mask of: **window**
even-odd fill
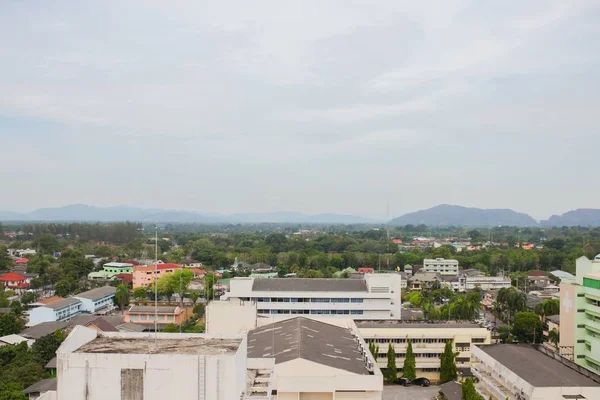
[[[585,343],[585,340],[577,340],[577,343]]]
[[[581,359],[585,358],[585,355],[577,355],[577,359]]]
[[[585,309],[577,309],[578,314],[579,313],[581,313],[585,312]]]
[[[579,324],[578,323],[577,328],[585,328],[585,325],[583,324]]]
[[[583,297],[586,295],[583,293],[579,293],[578,292],[577,297]]]
[[[363,299],[361,298],[352,298],[351,301],[351,303],[363,303]]]
[[[146,321],[144,320],[148,320],[148,315],[144,314],[142,315],[141,316],[141,320]]]
[[[351,310],[351,314],[354,315],[363,315],[363,310]]]
[[[341,298],[337,299],[332,299],[332,302],[335,303],[349,303],[350,301],[350,299],[348,298]]]

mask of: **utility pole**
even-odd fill
[[[157,342],[158,320],[157,300],[158,298],[158,288],[157,284],[158,278],[158,236],[157,231],[158,233],[158,226],[155,229],[155,266],[154,275],[155,297],[155,313],[154,317],[155,327],[155,347],[158,348]]]

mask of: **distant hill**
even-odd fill
[[[540,222],[544,226],[600,226],[600,209],[577,209],[575,210],[569,211],[561,215],[553,215],[547,220]]]
[[[492,226],[534,226],[538,225],[537,221],[527,214],[519,213],[509,209],[485,209],[471,208],[454,205],[439,205],[428,209],[406,214],[400,217],[393,219],[389,224],[402,226],[410,224],[415,225],[424,224],[430,226],[471,226],[475,227]]]
[[[101,207],[79,204],[58,207],[38,209],[29,213],[0,212],[0,221],[45,221],[68,222],[74,221],[97,222],[112,222],[123,221],[146,222],[199,223],[291,223],[355,224],[373,222],[368,219],[352,215],[330,214],[309,215],[293,212],[251,213],[241,213],[228,215],[206,214],[190,211],[147,209],[125,206]]]

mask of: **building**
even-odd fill
[[[114,308],[114,299],[116,291],[116,288],[111,286],[104,286],[87,291],[73,296],[81,301],[82,305],[81,312],[87,312],[92,314],[109,311]]]
[[[456,363],[459,372],[468,373],[473,345],[487,345],[491,343],[490,331],[476,324],[451,322],[445,323],[411,322],[373,321],[356,321],[358,329],[365,342],[373,342],[379,349],[377,361],[380,368],[385,368],[387,364],[387,350],[390,342],[395,349],[397,367],[400,369],[404,363],[408,341],[411,341],[416,360],[416,373],[418,377],[426,377],[433,381],[439,380],[440,358],[446,343],[450,340],[453,344],[453,349],[457,352]]]
[[[558,342],[556,345],[550,341],[549,341],[548,337],[550,332],[554,330],[558,333],[560,332],[560,315],[552,315],[544,317],[543,330],[543,338],[544,342],[543,345],[549,349],[553,351],[558,351]]]
[[[206,306],[205,315],[205,326],[207,334],[240,334],[245,333],[257,327],[257,305],[249,302],[223,301],[212,301]]]
[[[576,259],[576,277],[572,283],[560,282],[560,337],[559,350],[562,355],[572,360],[579,365],[600,374],[600,259],[589,260],[584,256]]]
[[[248,278],[235,278],[230,280],[230,290],[222,296],[220,300],[239,300],[253,303],[257,305],[257,311],[259,315],[330,315],[344,318],[363,319],[401,319],[401,305],[400,293],[401,277],[398,273],[390,274],[364,274],[361,279],[311,279],[289,278],[260,279]]]
[[[25,258],[25,256],[30,255],[36,255],[37,251],[32,249],[26,248],[28,249],[8,249],[7,251],[9,256],[17,258]]]
[[[111,279],[117,275],[122,274],[131,274],[133,271],[133,263],[128,263],[112,262],[110,263],[104,264],[102,270],[92,272],[88,274],[88,279],[93,280],[102,280]]]
[[[29,321],[28,326],[35,325],[44,322],[52,322],[57,321],[66,322],[75,316],[81,313],[83,305],[80,299],[72,297],[59,300],[34,308],[29,311]]]
[[[336,325],[303,317],[295,317],[256,328],[248,333],[248,358],[258,358],[275,359],[274,377],[272,388],[276,391],[278,400],[314,399],[319,400],[348,400],[352,399],[377,400],[382,399],[383,377],[380,370],[375,365],[367,345],[357,333],[351,329]]]
[[[102,333],[78,325],[57,350],[57,400],[111,399],[138,400],[182,399],[189,400],[234,400],[253,399],[248,395],[255,380],[247,358],[247,340],[245,336],[231,337],[224,336],[216,337],[200,334],[170,334],[132,333],[118,332]],[[270,371],[262,370],[265,376],[266,389],[270,380]],[[263,363],[264,368],[268,368],[268,363]],[[271,399],[265,395],[260,398]]]
[[[457,260],[446,259],[442,258],[438,258],[434,259],[423,259],[423,265],[420,271],[423,272],[430,272],[439,273],[442,275],[457,275],[459,270],[459,264]]]
[[[133,266],[133,288],[142,287],[146,287],[149,285],[154,284],[154,280],[159,278],[165,274],[172,273],[176,270],[182,268],[182,266],[177,264],[163,264],[165,263],[154,266]]]
[[[440,286],[444,280],[440,274],[436,272],[417,272],[409,278],[408,287],[412,290],[416,290],[431,289],[436,286]],[[449,278],[452,279],[452,277]]]
[[[8,335],[7,335],[0,337],[0,347],[7,345],[11,345],[18,344],[23,342],[27,342],[28,346],[31,347],[31,346],[35,341],[36,340],[29,339],[24,337],[20,335],[12,334]]]
[[[133,305],[124,313],[124,323],[134,323],[146,327],[146,329],[154,331],[155,323],[155,318],[159,329],[164,329],[165,325],[174,324],[179,325],[185,321],[185,314],[183,310],[177,306],[161,306],[157,307],[149,306],[137,306]]]
[[[0,284],[6,289],[12,290],[17,292],[21,292],[25,290],[29,287],[26,277],[20,274],[14,272],[10,272],[0,276]]]
[[[49,397],[40,397],[49,392],[54,393],[49,396],[55,395],[57,383],[57,378],[51,378],[49,379],[44,379],[24,389],[23,393],[27,395],[29,400],[45,399],[49,399]]]
[[[552,352],[543,352],[530,345],[497,344],[488,346],[474,347],[472,353],[473,362],[472,373],[479,381],[476,385],[477,391],[486,399],[491,398],[496,400],[513,399],[535,400],[600,399],[600,384],[562,362],[560,357],[551,357]]]

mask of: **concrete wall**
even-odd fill
[[[92,329],[77,326],[57,352],[58,400],[87,400],[122,399],[122,370],[133,369],[143,371],[143,400],[176,399],[203,400],[239,400],[246,386],[246,368],[247,346],[245,337],[236,354],[214,355],[98,353],[81,353],[73,352],[99,335]],[[129,337],[141,340],[152,340],[149,334],[128,334],[118,333],[103,335],[125,338]],[[161,334],[162,338],[184,338],[191,335]]]
[[[206,308],[206,334],[236,334],[246,332],[257,327],[257,309],[256,305],[234,301],[212,301]]]
[[[30,320],[28,325],[31,326],[36,325],[43,322],[47,322],[56,321],[56,314],[53,309],[46,307],[42,306],[34,308],[29,311],[29,316]]]

